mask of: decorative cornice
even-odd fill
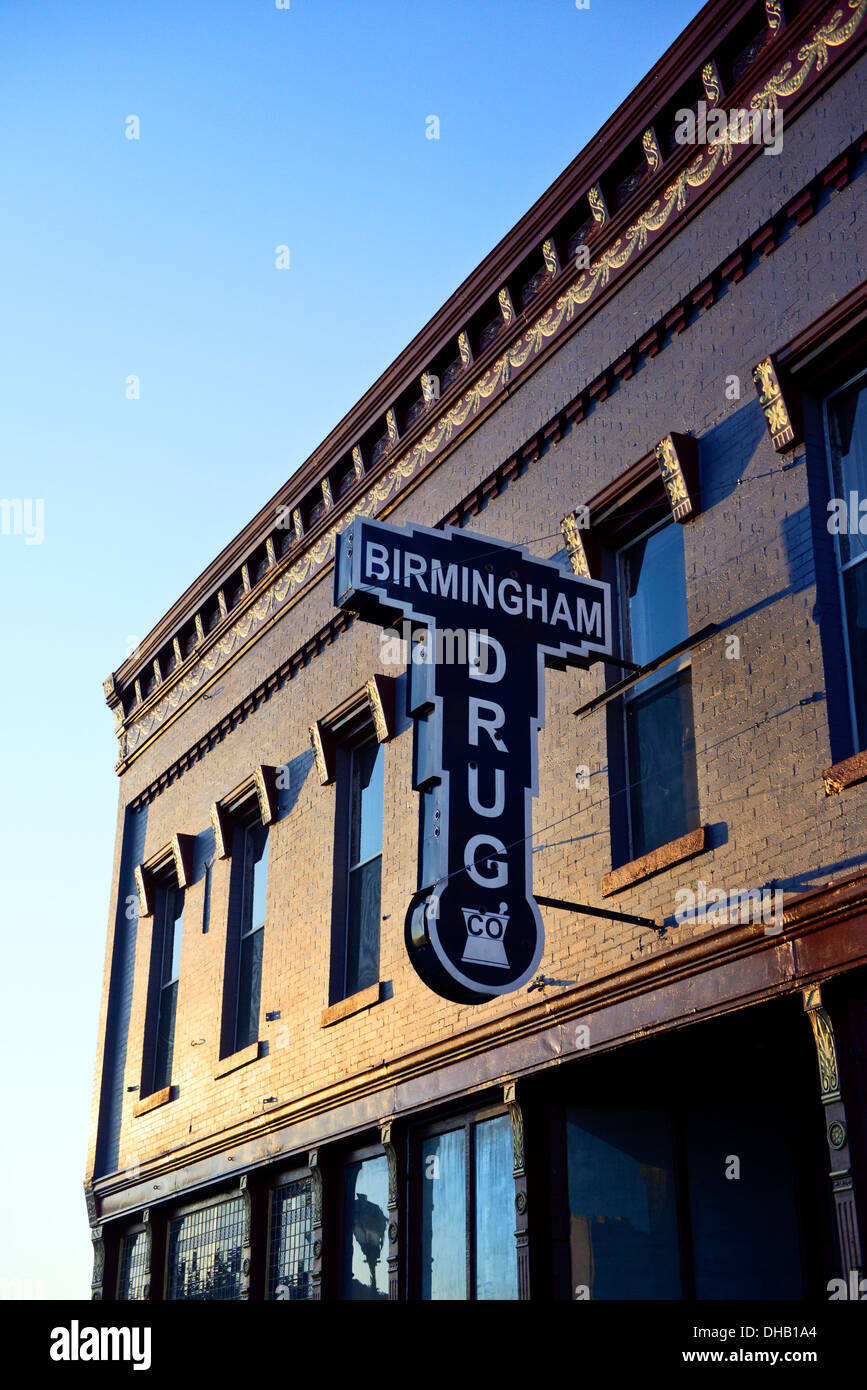
[[[459,325],[452,320],[460,307],[464,321],[485,298],[481,291],[482,283],[490,295],[494,270],[499,266],[507,277],[527,253],[530,233],[541,245],[549,234],[552,222],[593,185],[589,170],[600,167],[600,151],[605,151],[600,172],[641,132],[641,108],[657,111],[672,84],[682,82],[684,68],[707,60],[707,52],[720,43],[747,10],[747,4],[716,5],[704,9],[601,131],[592,151],[584,151],[468,280],[355,409],[292,479],[291,495],[314,482],[323,483],[327,469],[339,455],[335,450],[352,448],[357,475],[359,456],[351,437],[344,438],[352,420],[356,439],[365,422],[377,417],[364,409],[375,393],[381,399],[380,420],[392,407],[379,389],[406,383],[405,375],[411,358],[415,378],[426,364],[417,358],[420,351],[434,353],[434,338],[441,347],[446,326],[452,334]],[[661,198],[651,199],[638,221],[628,226],[585,275],[592,277],[567,307],[567,324],[577,309],[600,297],[612,279],[623,273],[625,266],[655,238],[673,214],[683,211],[693,190],[717,174],[713,160],[721,160],[725,168],[734,157],[729,143],[721,151],[710,148],[697,160],[690,161],[675,180],[664,189]],[[841,23],[841,11],[826,11],[825,21],[797,51],[798,68],[791,60],[767,77],[768,65],[779,59],[778,45],[790,31],[785,29],[781,40],[766,44],[754,71],[765,70],[766,85],[750,99],[750,106],[777,105],[797,93],[812,76],[827,65],[829,50],[848,42],[859,26],[867,0],[848,0],[849,8],[855,11],[846,25]],[[144,660],[152,660],[152,649],[165,643],[174,627],[189,617],[191,596],[206,597],[234,565],[245,559],[251,548],[262,542],[262,528],[269,516],[273,525],[274,505],[289,494],[285,487],[184,595],[142,644]],[[465,397],[461,396],[452,406],[464,412],[462,420],[443,418],[434,450],[450,445],[456,432],[478,415],[478,398],[469,412],[464,409]],[[199,654],[179,679],[183,683],[194,673],[198,674],[192,688],[200,686],[203,667],[205,678],[212,648]],[[290,572],[289,590],[297,589],[299,574],[310,570],[309,552],[290,570],[284,569],[273,579],[280,584]],[[132,724],[150,720],[160,693],[155,690],[133,713]],[[809,11],[805,11],[791,24],[791,41],[795,46],[811,22]],[[313,551],[320,551],[323,539],[334,534],[319,524],[309,538]],[[473,358],[466,333],[461,329],[458,335],[461,356],[466,368]],[[141,737],[123,730],[121,759],[125,758],[124,740],[128,751],[140,745]],[[502,359],[498,359],[498,389],[504,389],[508,381]],[[127,689],[133,686],[130,668],[126,665],[118,672]],[[620,211],[609,220],[612,233],[625,225]],[[545,337],[558,328],[544,325],[542,315],[535,328]],[[371,498],[368,493],[355,508],[370,515]],[[387,432],[395,449],[395,421],[392,415]],[[735,152],[742,159],[760,152],[754,148]],[[430,454],[431,431],[426,432],[423,454]],[[542,345],[537,342],[525,360],[537,357]],[[675,168],[681,155],[669,157],[665,165]],[[178,679],[173,675],[165,684],[171,689],[178,688]],[[519,371],[523,363],[513,361],[504,366]],[[219,633],[220,642],[235,629],[233,622],[227,632]],[[479,293],[468,297],[470,285],[479,286]],[[562,312],[564,305],[558,298],[554,312]],[[188,686],[179,698],[186,699],[192,691]],[[208,645],[197,621],[202,645]],[[523,322],[523,316],[517,316],[515,326]],[[241,612],[238,619],[243,623],[247,615]],[[419,440],[415,429],[409,439]],[[550,297],[546,290],[540,301]],[[487,397],[482,384],[482,400]],[[287,590],[278,601],[285,601]]]

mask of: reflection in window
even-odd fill
[[[238,968],[238,990],[234,1050],[238,1052],[258,1040],[267,879],[268,849],[268,828],[257,822],[244,829],[242,852],[243,875]]]
[[[573,1287],[586,1285],[591,1299],[679,1299],[681,1294],[673,1154],[670,1131],[666,1115],[651,1111],[569,1107],[567,1114],[567,1143],[570,1243]]]
[[[517,1262],[514,1229],[515,1220],[512,1135],[510,1117],[503,1115],[487,1120],[467,1121],[458,1128],[423,1138],[420,1148],[421,1218],[419,1293],[424,1300],[508,1300],[517,1299]]]
[[[169,1229],[167,1300],[185,1300],[206,1301],[235,1300],[240,1298],[242,1248],[245,1218],[244,1198],[234,1198],[229,1201],[193,1212],[171,1221]]]
[[[421,1297],[427,1300],[463,1300],[466,1295],[466,1132],[461,1129],[424,1139],[421,1152],[422,1211],[421,1252]]]
[[[161,956],[159,990],[156,1020],[152,1091],[156,1092],[170,1085],[172,1069],[178,986],[183,929],[184,893],[180,888],[166,887],[158,891],[156,912]]]
[[[643,666],[688,637],[688,625],[685,584],[683,530],[679,524],[672,522],[636,541],[621,552],[624,627],[632,661]]]
[[[696,1298],[703,1299],[799,1299],[805,1297],[799,1248],[796,1189],[789,1144],[772,1117],[760,1114],[737,1116],[708,1111],[686,1115],[687,1160]],[[730,1174],[728,1155],[737,1155],[741,1176],[735,1181]]]
[[[867,498],[867,378],[860,381],[837,395],[827,406],[834,494],[838,502],[829,512],[829,527],[835,534],[843,596],[851,707],[857,750],[867,748],[867,516],[861,516],[860,509]]]
[[[388,1171],[386,1157],[382,1156],[346,1165],[344,1182],[344,1213],[343,1296],[345,1300],[388,1301],[387,1246],[386,1236],[387,1228]]]
[[[377,983],[379,976],[381,857],[382,853],[384,749],[373,737],[352,750],[351,758],[350,785],[348,880],[344,998]]]
[[[573,1287],[586,1286],[590,1299],[798,1299],[806,1296],[799,1242],[797,1190],[790,1139],[781,1128],[779,1115],[733,1109],[720,1101],[723,1108],[687,1111],[680,1119],[665,1110],[573,1107],[567,1110],[569,1226]],[[671,1136],[676,1122],[681,1138],[676,1151]],[[736,1176],[730,1166],[735,1155],[740,1165]]]
[[[270,1248],[268,1275],[268,1299],[286,1300],[309,1300],[312,1296],[311,1273],[311,1246],[312,1224],[311,1184],[308,1178],[280,1185],[272,1194]]]
[[[641,680],[624,697],[627,796],[630,858],[637,858],[699,826],[699,816],[690,666],[687,654]],[[625,547],[620,553],[621,628],[624,657],[642,667],[688,637],[688,626],[682,527],[672,521]]]
[[[646,689],[643,681],[626,700],[626,736],[632,858],[636,858],[681,836],[698,824],[698,800],[690,669],[686,667]]]
[[[121,1238],[118,1283],[118,1301],[130,1301],[145,1300],[148,1292],[148,1275],[149,1257],[147,1232],[139,1231]]]
[[[510,1118],[501,1116],[478,1124],[474,1128],[475,1164],[474,1181],[475,1203],[475,1298],[479,1300],[513,1300],[517,1298],[517,1266],[514,1233],[514,1204],[513,1153]]]

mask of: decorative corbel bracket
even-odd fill
[[[365,691],[372,715],[377,741],[383,743],[394,737],[396,731],[395,702],[396,678],[387,675],[375,674],[365,684]]]
[[[802,991],[805,1011],[812,1030],[818,1065],[821,1100],[824,1112],[830,1170],[829,1174],[835,1210],[841,1265],[845,1276],[854,1272],[860,1277],[862,1255],[860,1233],[852,1170],[847,1116],[841,1086],[834,1026],[822,996],[821,985],[812,985]]]
[[[674,520],[682,523],[692,519],[699,512],[699,472],[697,443],[691,436],[679,433],[671,433],[663,438],[655,447],[656,458]]]
[[[334,782],[336,775],[336,743],[326,720],[316,720],[310,727],[310,738],[317,772],[321,785],[328,785]]]
[[[772,356],[768,356],[753,367],[752,374],[761,407],[774,449],[778,453],[793,449],[803,442],[803,428],[800,398]]]
[[[590,529],[590,510],[585,504],[567,514],[561,521],[560,527],[564,540],[571,569],[573,573],[587,578],[598,577],[599,553]]]

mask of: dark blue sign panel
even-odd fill
[[[414,785],[420,794],[419,886],[406,915],[406,945],[415,970],[434,992],[457,1002],[482,1002],[522,986],[537,970],[544,944],[543,924],[532,891],[532,799],[537,791],[537,734],[544,721],[544,665],[588,665],[611,652],[611,586],[572,574],[556,563],[537,559],[520,546],[452,528],[396,527],[358,517],[338,539],[335,572],[335,604],[381,626],[425,625],[409,663],[408,712],[415,722]]]

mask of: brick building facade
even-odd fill
[[[867,238],[865,234],[867,3],[709,3],[621,108],[284,487],[183,596],[105,686],[119,736],[120,801],[86,1190],[94,1247],[95,1298],[827,1298],[829,1281],[859,1270],[867,1207],[867,681],[864,541],[855,514],[867,486]],[[379,629],[334,605],[334,542],[356,515],[498,538],[610,584],[617,621],[614,660],[548,672],[533,816],[534,894],[543,899],[546,947],[533,983],[480,1004],[442,999],[411,968],[403,922],[418,881],[419,802],[404,668],[388,660]],[[680,144],[684,110],[776,110],[781,147],[752,138]]]

